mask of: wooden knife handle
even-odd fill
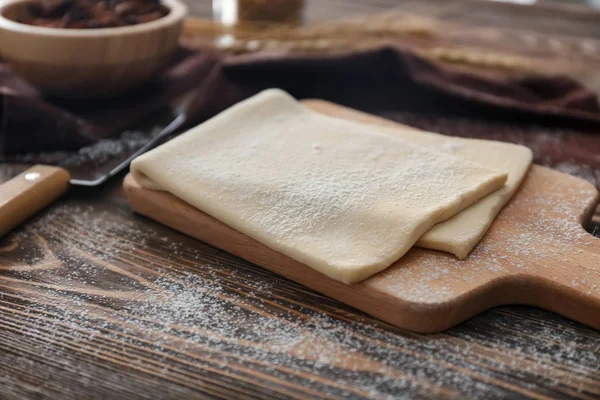
[[[0,186],[0,236],[2,236],[58,198],[68,189],[70,176],[65,169],[57,167],[40,165],[36,165],[23,172]]]

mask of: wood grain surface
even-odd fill
[[[122,175],[96,189],[73,188],[65,197],[0,241],[0,399],[36,399],[275,398],[474,398],[597,399],[600,395],[600,331],[533,307],[515,306],[493,308],[441,334],[423,335],[403,331],[210,246],[142,217],[132,215],[121,189]],[[580,45],[597,37],[598,21],[595,13],[565,13],[537,7],[526,18],[509,5],[453,1],[313,0],[311,12],[324,19],[361,10],[364,14],[391,4],[425,14],[440,15],[488,26],[501,25],[520,39],[523,31],[570,32]],[[569,171],[595,180],[599,172],[573,159],[568,166]],[[0,169],[0,180],[4,181],[24,170],[26,166],[3,165]],[[563,136],[547,134],[544,146],[560,147]],[[192,2],[206,9],[207,2]],[[466,121],[457,122],[466,132]]]
[[[391,326],[219,250],[141,217],[133,217],[115,181],[104,191],[77,191],[1,242],[0,309],[0,376],[3,398],[199,398],[206,397],[235,398],[370,398],[407,395],[416,398],[484,398],[508,396],[515,398],[596,398],[600,393],[598,362],[600,332],[535,308],[503,307],[489,311],[443,334],[417,335]]]

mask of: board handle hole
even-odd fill
[[[594,215],[588,222],[585,226],[586,231],[592,235],[598,238],[600,238],[600,216],[596,215]]]

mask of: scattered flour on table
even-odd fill
[[[596,187],[600,187],[600,170],[594,168],[590,166],[582,165],[572,162],[562,162],[554,166],[554,168],[562,172],[575,176],[579,177],[586,180],[591,183]]]
[[[62,205],[35,222],[34,229],[47,242],[44,246],[31,231],[20,232],[13,240],[29,252],[25,260],[3,260],[3,265],[14,267],[14,278],[29,278],[44,284],[34,298],[31,292],[0,292],[0,301],[9,302],[16,293],[21,299],[13,305],[27,314],[27,323],[20,328],[25,336],[42,337],[33,350],[52,355],[56,363],[67,368],[77,368],[66,355],[70,346],[84,346],[100,356],[124,351],[131,367],[153,371],[167,379],[180,375],[180,369],[205,375],[204,366],[216,366],[235,374],[230,365],[292,382],[291,374],[304,373],[302,385],[323,394],[338,397],[353,395],[374,398],[407,398],[423,389],[435,392],[441,386],[453,388],[456,398],[496,398],[506,395],[494,382],[514,379],[537,382],[525,384],[529,390],[555,390],[560,394],[596,389],[600,376],[600,337],[595,332],[542,311],[526,308],[501,308],[479,318],[480,324],[466,323],[442,334],[420,335],[393,329],[359,316],[346,321],[348,311],[332,312],[338,304],[244,262],[191,240],[170,241],[159,229],[141,219],[96,212],[93,208]],[[527,260],[561,256],[566,268],[577,261],[577,254],[567,254],[572,239],[587,241],[587,236],[567,214],[587,192],[572,192],[573,204],[558,203],[555,198],[531,199],[531,210],[553,209],[564,219],[548,218],[540,211],[535,230],[552,232],[554,247],[541,253],[537,236],[529,232],[510,238],[502,249],[510,258],[495,255],[500,250],[492,245],[477,249],[473,255],[489,273],[499,273],[508,266],[527,271]],[[452,269],[444,269],[433,263],[422,265],[429,273],[406,286],[407,294],[421,300],[437,301],[451,295],[450,287],[442,287],[436,294],[426,289],[429,282],[455,279]],[[556,168],[597,183],[596,172],[564,162]],[[531,148],[536,153],[560,140],[560,132],[540,136]],[[572,284],[600,294],[600,284],[579,280]],[[153,355],[131,349],[136,345],[154,351]],[[354,394],[335,388],[335,384],[354,388]],[[518,143],[523,143],[518,132],[511,137]],[[306,305],[318,303],[320,312]],[[281,298],[298,299],[299,305]],[[324,151],[318,143],[311,150]],[[171,357],[191,363],[186,366]],[[410,283],[410,271],[405,276]]]
[[[119,155],[132,153],[143,146],[147,141],[158,133],[160,129],[156,128],[149,133],[137,131],[128,131],[123,133],[120,137],[112,139],[106,139],[100,140],[89,146],[82,148],[70,158],[66,161],[67,165],[71,164],[75,166],[82,163],[104,164],[110,161]]]
[[[54,151],[19,154],[8,157],[10,162],[31,163],[60,164],[67,168],[76,168],[83,165],[88,166],[94,166],[98,168],[116,159],[124,159],[148,142],[150,139],[160,132],[159,127],[154,127],[147,132],[137,131],[125,131],[119,137],[103,139],[97,141],[76,151]]]
[[[256,371],[286,382],[295,382],[322,395],[388,398],[409,398],[425,389],[434,394],[442,386],[453,388],[456,398],[480,398],[499,397],[506,394],[493,383],[511,376],[543,382],[549,387],[566,383],[576,390],[585,391],[587,381],[600,378],[600,351],[591,332],[581,335],[577,324],[544,318],[548,323],[540,326],[538,318],[510,318],[501,312],[493,318],[485,317],[489,330],[484,331],[468,323],[443,334],[420,335],[386,327],[376,322],[355,317],[350,321],[345,320],[347,312],[336,311],[336,303],[277,277],[245,262],[185,238],[170,240],[148,223],[108,213],[96,213],[92,207],[77,207],[65,205],[56,208],[36,222],[34,227],[51,251],[45,251],[32,232],[22,232],[15,238],[23,246],[34,244],[28,264],[41,265],[48,262],[48,268],[18,271],[13,275],[43,282],[42,290],[20,296],[22,300],[15,306],[26,311],[28,323],[23,325],[24,336],[43,336],[35,350],[52,356],[58,365],[75,369],[66,355],[66,347],[86,348],[95,353],[93,357],[110,356],[116,352],[127,358],[130,368],[147,370],[169,379],[181,376],[181,370],[205,377],[204,367],[214,367],[235,375]],[[9,301],[14,293],[20,294],[16,286],[15,292],[0,294],[0,300]],[[352,393],[335,386],[352,387]],[[320,311],[306,305],[319,304]],[[299,299],[299,303],[289,302],[286,298]],[[260,386],[272,385],[265,380]]]

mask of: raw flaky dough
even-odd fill
[[[444,153],[433,152],[372,128],[312,112],[282,90],[270,89],[239,103],[200,125],[159,147],[137,158],[132,164],[132,175],[143,187],[169,192],[228,225],[273,249],[299,261],[332,278],[349,284],[360,281],[384,269],[405,254],[418,239],[436,223],[449,218],[488,194],[504,185],[508,175]]]
[[[373,125],[366,125],[383,132],[396,136],[411,143],[428,148],[435,151],[451,154],[496,170],[508,172],[508,179],[504,187],[492,193],[451,218],[434,226],[417,241],[415,246],[449,252],[461,259],[465,258],[477,244],[490,227],[503,206],[509,201],[521,184],[532,162],[533,156],[531,149],[521,145],[497,141],[463,138],[448,136],[416,129],[408,126],[398,124],[382,118],[380,122],[387,126]],[[372,120],[374,116],[368,116]]]

